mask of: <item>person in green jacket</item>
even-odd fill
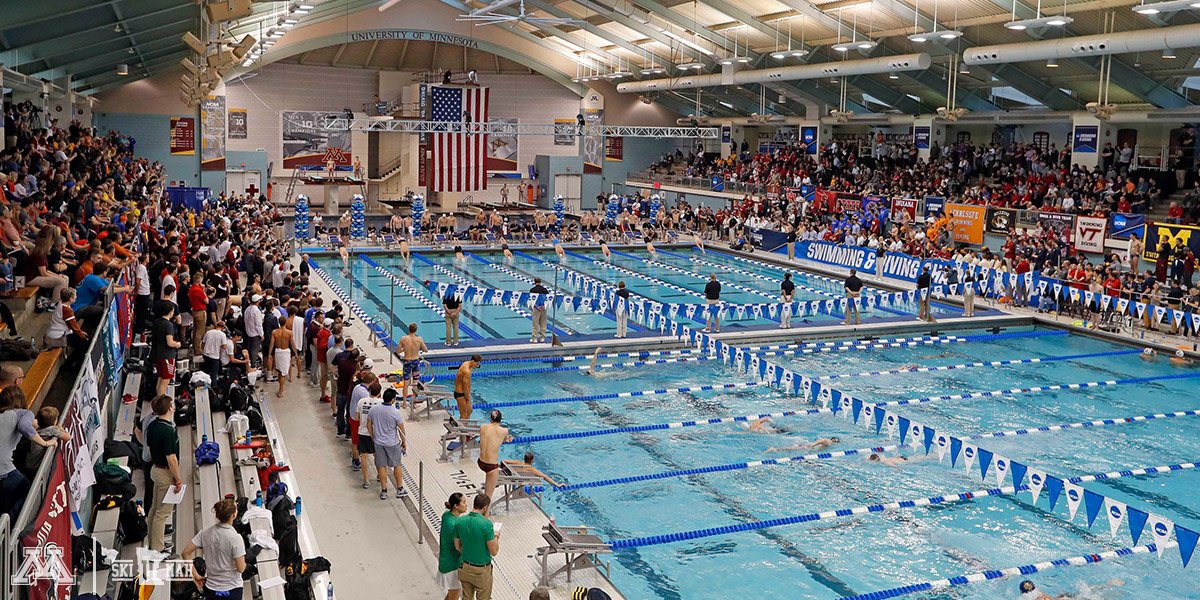
[[[446,593],[445,600],[458,600],[461,592],[461,585],[458,575],[458,570],[461,564],[461,552],[456,548],[455,541],[456,524],[459,517],[467,512],[467,503],[465,495],[459,491],[450,495],[449,499],[445,504],[446,509],[441,518],[439,564],[438,582]]]

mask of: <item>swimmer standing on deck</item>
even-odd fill
[[[480,354],[473,354],[469,360],[463,362],[456,371],[454,396],[460,416],[462,420],[469,420],[473,409],[472,400],[472,378],[473,370],[481,366],[482,358]]]
[[[509,430],[501,424],[502,416],[500,410],[494,409],[489,414],[490,422],[482,425],[480,429],[480,456],[476,463],[485,476],[484,494],[490,498],[497,484],[499,464],[498,454],[500,446],[504,443],[511,442],[513,438],[509,434]]]
[[[401,338],[399,345],[403,353],[403,377],[402,403],[409,398],[410,383],[411,381],[413,395],[416,396],[417,386],[417,380],[420,376],[419,367],[421,353],[429,351],[426,345],[421,337],[417,335],[417,323],[409,323],[408,334]]]

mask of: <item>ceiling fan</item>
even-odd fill
[[[479,26],[517,22],[524,22],[536,25],[556,25],[580,23],[577,19],[562,17],[536,17],[531,13],[526,11],[524,0],[498,0],[485,7],[474,10],[455,19],[459,21],[473,21]],[[518,13],[514,15],[504,14],[497,11],[513,4],[518,4]]]

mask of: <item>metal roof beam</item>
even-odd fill
[[[94,0],[59,0],[55,1],[27,2],[12,4],[4,9],[4,20],[0,27],[0,32],[21,28],[51,20],[60,20],[60,22],[70,22],[65,18],[85,11],[100,7],[113,5],[122,0],[105,0],[98,2]]]
[[[111,43],[116,38],[81,46],[74,45],[65,41],[77,36],[100,31],[111,31],[112,24],[105,24],[84,29],[61,33],[36,42],[27,43],[21,46],[0,52],[0,63],[17,65],[23,62],[30,62],[76,52],[105,43]],[[182,4],[159,10],[132,16],[123,20],[122,24],[127,25],[128,23],[194,6],[189,4]],[[187,18],[163,25],[152,27],[131,33],[136,36],[145,34],[194,21],[198,17],[198,13]],[[40,48],[48,48],[51,54],[39,53]],[[24,52],[27,58],[23,60],[19,56]]]
[[[788,43],[795,49],[811,50],[812,49],[790,38],[788,34],[763,22],[750,13],[725,0],[704,0],[705,4],[745,24],[751,28],[769,37],[773,36],[777,39]]]
[[[61,44],[54,46],[58,48],[50,54],[42,54],[24,61],[27,64],[38,62],[45,62],[49,63],[49,59],[71,54],[75,54],[98,47],[121,42],[121,38],[110,38],[81,46],[72,46],[68,44]],[[188,18],[130,33],[135,37],[147,35],[169,29],[173,29],[196,22],[197,16]],[[4,57],[8,56],[9,52],[2,52],[0,56],[0,62],[4,62]],[[15,52],[36,46],[36,44],[21,49],[17,49],[10,52]]]
[[[919,102],[868,75],[849,77],[847,83],[880,100],[893,108],[908,114],[918,114],[931,111]]]
[[[129,53],[130,47],[123,47],[118,49],[88,56],[33,73],[33,76],[54,79],[68,75],[77,76],[81,70],[91,68],[98,63],[110,66],[123,59],[127,62],[135,56]],[[157,51],[168,48],[177,49],[186,48],[178,40],[167,38],[161,38],[140,45],[142,49],[151,52]],[[133,61],[134,65],[139,61]]]
[[[612,34],[586,21],[583,21],[582,28],[586,31],[620,47],[632,53],[645,57],[650,57],[657,63],[668,69],[674,69],[675,64],[669,57],[665,58],[617,37]],[[572,18],[569,14],[541,0],[528,0],[529,4],[554,16]],[[610,17],[617,15],[606,15]]]

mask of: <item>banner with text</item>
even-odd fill
[[[1070,237],[1074,232],[1074,222],[1075,216],[1071,214],[1041,211],[1036,212],[1037,223],[1044,229],[1054,231],[1057,238],[1070,241]]]
[[[1177,225],[1162,223],[1148,223],[1143,226],[1143,237],[1144,243],[1143,258],[1152,261],[1156,261],[1158,257],[1158,247],[1165,242],[1173,248],[1178,251],[1185,247],[1190,248],[1196,256],[1200,257],[1200,227],[1194,226]]]
[[[69,497],[61,452],[55,454],[44,499],[28,530],[19,538],[22,549],[20,564],[11,576],[11,583],[26,589],[25,596],[30,600],[46,600],[72,597],[70,591],[73,583],[72,558],[72,519],[68,501]]]
[[[241,108],[228,108],[228,138],[233,139],[247,139],[248,133],[248,118],[247,109]]]
[[[818,153],[817,132],[817,127],[813,126],[803,126],[801,130],[800,140],[802,145],[804,145],[807,154],[814,155]]]
[[[987,211],[986,207],[978,205],[948,204],[947,211],[951,220],[951,229],[952,237],[955,242],[979,245],[983,243],[984,224]]]
[[[907,220],[912,223],[916,218],[918,205],[919,201],[914,198],[909,198],[893,197],[891,205],[891,220],[897,222],[901,221],[901,214],[907,215]]]
[[[170,154],[176,156],[195,155],[195,119],[191,117],[170,117],[169,144],[169,148]]]
[[[930,149],[930,126],[915,126],[913,130],[914,132],[914,144],[917,149]]]
[[[1146,222],[1146,215],[1140,214],[1113,213],[1112,218],[1111,231],[1110,235],[1115,238],[1122,239],[1127,239],[1133,234],[1142,235],[1142,229]]]
[[[331,159],[337,166],[348,166],[352,165],[351,154],[351,131],[331,131],[323,128],[324,122],[341,117],[342,113],[332,112],[294,111],[281,111],[281,132],[283,152],[283,169],[295,169],[304,166],[325,166]]]
[[[226,166],[226,100],[225,96],[209,96],[200,103],[201,119],[201,171],[224,171]]]
[[[1074,230],[1074,247],[1079,251],[1097,253],[1103,253],[1108,222],[1107,218],[1099,217],[1076,216]]]
[[[854,246],[848,246],[819,241],[800,243],[797,255],[802,258],[825,264],[856,269],[861,272],[872,274],[876,273],[877,253],[873,248]]]
[[[1010,229],[1016,228],[1018,220],[1018,209],[991,207],[987,211],[986,231],[990,233],[1003,235],[1008,233]]]
[[[515,135],[507,135],[489,134],[487,141],[486,171],[510,172],[518,169],[518,163],[519,137]],[[490,118],[491,123],[501,123],[515,125],[519,123],[519,118]]]
[[[1098,126],[1092,125],[1075,125],[1073,133],[1073,141],[1072,148],[1073,152],[1082,153],[1093,153],[1097,152]]]
[[[928,221],[936,219],[939,214],[943,212],[945,205],[945,198],[934,196],[925,196],[924,201],[923,221]]]

